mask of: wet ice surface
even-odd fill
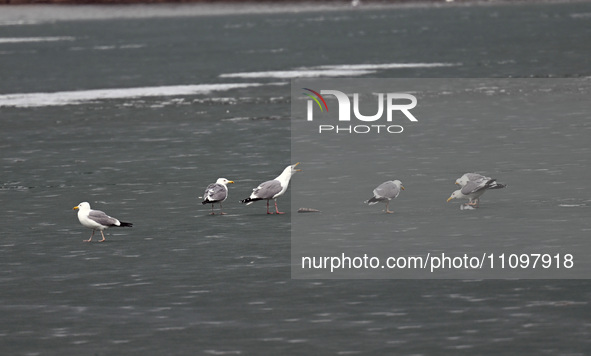
[[[585,354],[591,340],[588,319],[590,284],[586,281],[473,281],[375,281],[300,281],[290,279],[290,216],[301,215],[315,219],[330,213],[266,216],[264,201],[245,207],[236,202],[248,196],[253,186],[276,175],[290,160],[289,83],[278,78],[223,78],[224,74],[269,72],[328,66],[386,65],[394,63],[450,63],[454,66],[370,69],[379,77],[589,76],[585,15],[591,12],[586,4],[472,8],[342,12],[155,19],[38,22],[27,17],[1,23],[2,38],[63,38],[55,41],[25,41],[0,44],[0,95],[195,85],[262,82],[269,85],[170,96],[122,97],[61,106],[1,107],[0,176],[0,235],[0,350],[13,355],[80,354],[319,354],[391,353],[400,354]],[[577,157],[585,157],[589,145],[574,139],[586,134],[587,126],[570,126],[561,142],[565,121],[535,128],[506,116],[504,124],[514,124],[512,134],[499,133],[506,150],[519,141],[541,150],[526,166],[529,153],[517,151],[501,159],[492,152],[471,149],[486,160],[506,164],[497,178],[544,176],[547,187],[560,187],[565,169],[583,176],[588,165],[578,160],[558,161],[568,148]],[[431,147],[416,153],[417,166],[408,169],[409,180],[441,184],[441,205],[426,209],[428,214],[444,208],[445,216],[494,227],[522,196],[515,186],[483,196],[481,208],[466,213],[444,203],[460,173],[484,168],[457,165],[438,172],[429,171],[442,147],[468,146],[474,136],[468,131],[450,141],[449,131],[480,124],[469,116],[448,121]],[[553,221],[556,231],[568,231],[566,213],[586,221],[589,197],[585,186],[575,186],[568,195],[550,198],[535,187],[525,187],[526,201],[519,207],[533,219],[536,209],[557,213]],[[135,225],[132,229],[109,229],[106,243],[83,244],[91,232],[79,224],[72,207],[83,201]],[[221,176],[236,181],[224,206],[227,216],[209,216],[197,198],[207,183]],[[401,209],[413,199],[429,201],[431,195],[411,187],[392,208],[404,218],[420,212]],[[383,214],[360,203],[358,217],[383,224]],[[400,236],[423,233],[420,219],[396,230]],[[292,192],[299,179],[313,178],[314,163],[302,162],[303,173],[294,177]],[[540,133],[556,136],[554,148],[539,141]],[[291,213],[289,193],[279,200],[280,209]],[[527,219],[514,219],[516,230],[527,231]],[[509,31],[489,31],[492,21]],[[555,244],[562,245],[566,235],[555,234]],[[348,179],[346,172],[334,178],[334,184]],[[421,139],[419,130],[408,138]]]

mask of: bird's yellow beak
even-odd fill
[[[228,181],[228,183],[232,183],[232,184],[236,182],[232,181]]]
[[[406,189],[401,185],[401,189],[404,190]]]
[[[73,207],[73,210],[80,209],[78,208],[80,207],[77,206]]]
[[[300,162],[296,162],[298,163],[294,164],[294,168],[300,164]],[[303,171],[300,169],[295,169],[295,171]]]
[[[447,202],[448,202],[454,198],[450,196],[447,200]]]
[[[454,183],[457,185],[459,185],[459,183],[457,182]]]

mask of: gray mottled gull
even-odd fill
[[[373,190],[374,196],[368,200],[363,203],[373,205],[379,202],[383,202],[386,203],[385,213],[392,213],[394,212],[389,210],[389,206],[390,200],[394,199],[400,194],[400,190],[404,190],[405,189],[402,185],[401,181],[397,180],[392,181],[387,181],[381,184]]]
[[[285,193],[288,187],[292,175],[301,170],[294,168],[301,163],[300,162],[286,167],[280,175],[274,179],[262,183],[254,189],[251,195],[247,198],[240,201],[242,203],[249,205],[258,200],[267,200],[267,214],[274,214],[269,211],[269,200],[273,199],[275,203],[275,214],[284,214],[278,210],[277,203],[277,198]]]
[[[98,210],[92,210],[88,202],[82,202],[72,209],[78,210],[78,218],[81,224],[86,227],[92,229],[91,237],[87,240],[83,240],[86,242],[90,242],[96,230],[101,231],[102,239],[98,242],[105,242],[105,237],[102,230],[112,227],[132,227],[133,223],[122,222],[115,218],[109,216],[102,211]]]
[[[216,182],[208,185],[204,192],[202,204],[211,204],[211,215],[215,215],[214,210],[214,204],[219,202],[220,208],[220,215],[224,215],[227,214],[222,211],[222,203],[227,199],[228,195],[228,191],[227,184],[234,183],[234,181],[229,180],[225,178],[218,178]]]
[[[468,205],[476,207],[479,205],[480,197],[488,190],[506,188],[505,184],[498,183],[495,179],[474,173],[467,173],[457,179],[455,183],[461,186],[461,189],[453,192],[451,196],[447,200],[448,202],[454,199],[468,199]]]
[[[476,173],[466,173],[461,177],[456,180],[455,184],[459,185],[463,187],[470,182],[474,182],[480,185],[482,185],[489,181],[493,181],[488,189],[498,189],[505,188],[506,185],[496,182],[496,180]]]

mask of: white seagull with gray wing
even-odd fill
[[[474,182],[480,185],[492,180],[490,184],[490,189],[500,189],[506,187],[506,185],[496,182],[496,180],[476,173],[466,173],[461,177],[456,180],[455,184],[459,185],[463,187],[470,182]]]
[[[214,204],[219,202],[220,208],[220,215],[224,215],[227,214],[222,211],[222,203],[227,199],[228,195],[228,190],[227,185],[235,182],[224,178],[218,178],[216,182],[208,185],[204,192],[202,204],[211,204],[212,211],[211,211],[210,215],[215,215],[214,210]]]
[[[96,230],[101,231],[102,239],[98,242],[105,242],[105,237],[102,230],[112,227],[132,227],[133,223],[122,222],[115,218],[109,216],[102,211],[98,210],[92,210],[88,202],[82,202],[77,206],[72,209],[74,210],[78,210],[78,218],[81,224],[86,227],[92,229],[91,237],[87,240],[83,240],[86,242],[90,242]]]
[[[262,183],[254,189],[251,195],[247,198],[240,201],[242,203],[249,205],[258,200],[267,200],[267,214],[274,214],[269,211],[269,200],[274,199],[275,203],[276,214],[285,214],[279,211],[277,205],[277,198],[285,193],[288,187],[292,175],[301,170],[294,168],[301,163],[300,162],[286,167],[280,175],[274,179]]]
[[[475,173],[467,173],[456,180],[455,184],[460,185],[462,188],[453,192],[451,196],[447,199],[447,203],[453,199],[469,199],[467,205],[476,207],[479,205],[480,197],[488,190],[506,188],[505,184],[498,183],[495,179]]]
[[[385,213],[392,213],[394,212],[389,210],[389,206],[390,200],[395,199],[400,193],[400,191],[405,189],[402,185],[401,181],[397,180],[392,181],[387,181],[381,184],[373,190],[374,196],[368,200],[363,203],[371,205],[381,202],[386,203]]]

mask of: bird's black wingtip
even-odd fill
[[[250,198],[251,197],[238,201],[241,203],[246,204],[254,202],[259,200],[263,200],[260,198]]]
[[[363,202],[366,204],[372,204],[372,203],[374,204],[378,202],[379,202],[379,198],[378,200],[375,196]]]

